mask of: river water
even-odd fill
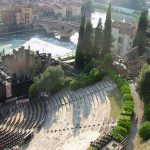
[[[40,50],[38,51],[41,53],[45,52],[47,53],[51,53],[53,57],[61,56],[65,54],[65,55],[69,53],[75,52],[76,46],[78,39],[78,33],[75,33],[70,39],[70,41],[66,42],[59,39],[61,37],[57,36],[55,38],[53,37],[49,37],[51,36],[42,33],[28,32],[24,33],[22,33],[4,36],[0,36],[0,51],[5,50],[5,54],[6,52],[7,54],[12,52],[12,49],[16,49],[22,46],[28,47],[29,46],[34,51]],[[133,18],[132,16],[120,14],[121,13],[112,13],[112,20],[115,21],[119,21],[131,23],[137,20],[137,18]],[[106,12],[104,11],[96,11],[92,13],[91,22],[92,20],[93,27],[97,27],[96,26],[100,17],[101,18],[104,25],[106,14]]]

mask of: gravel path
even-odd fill
[[[130,84],[130,87],[132,95],[133,96],[135,105],[134,110],[135,115],[134,116],[132,124],[130,131],[130,133],[128,143],[126,150],[142,150],[144,149],[139,149],[139,146],[140,142],[139,137],[137,131],[138,133],[138,128],[141,123],[143,118],[143,114],[144,106],[143,102],[140,98],[138,93],[136,91],[136,84]],[[138,121],[137,124],[135,118],[138,117]]]

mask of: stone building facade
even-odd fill
[[[2,10],[2,20],[5,25],[13,25],[28,24],[32,24],[32,7],[30,6],[25,5],[27,6],[14,6],[10,8],[6,8]]]
[[[2,57],[2,64],[6,67],[8,68],[19,77],[23,74],[27,75],[28,78],[31,79],[37,74],[40,73],[45,66],[48,65],[48,61],[50,57],[50,55],[47,57],[45,56],[46,59],[44,60],[43,56],[42,56],[37,52],[36,54],[30,50],[30,48],[29,46],[26,50],[24,47],[22,47],[17,50],[14,49],[12,54],[8,54]]]
[[[133,41],[135,37],[137,29],[137,23],[130,24],[117,21],[113,22],[112,23],[112,35],[114,39],[114,42],[112,44],[112,50],[113,52],[118,54],[120,55],[124,55],[128,53],[132,48],[133,44]]]

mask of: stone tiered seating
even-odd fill
[[[8,149],[14,146],[22,144],[24,142],[24,138],[26,135],[26,134],[36,130],[41,124],[41,120],[43,123],[46,113],[46,107],[44,102],[41,102],[37,100],[38,101],[28,102],[30,103],[20,104],[16,105],[16,104],[4,107],[1,111],[0,113],[3,114],[1,119],[0,122],[0,150]]]

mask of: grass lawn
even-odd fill
[[[121,108],[120,110],[122,101],[121,97],[120,92],[118,88],[115,89],[111,91],[110,92],[108,95],[110,100],[111,106],[111,114],[110,114],[113,119],[116,120],[117,120],[121,112]]]

